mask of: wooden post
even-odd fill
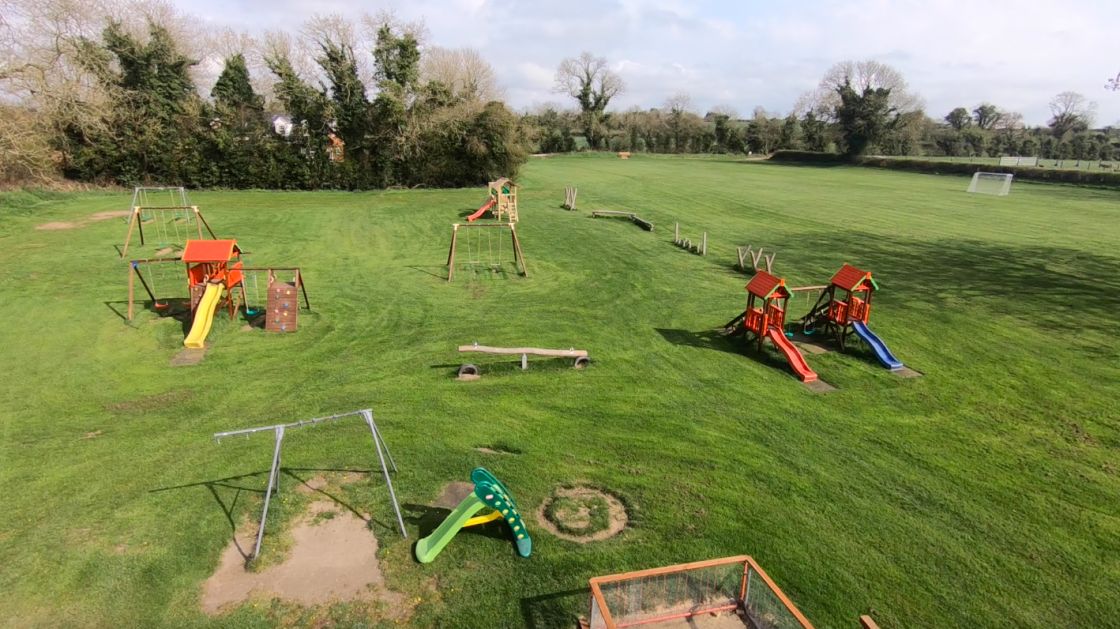
[[[861,615],[859,619],[862,629],[879,629],[879,627],[875,621],[868,615]]]
[[[453,224],[453,233],[452,240],[450,245],[448,259],[447,263],[448,267],[448,280],[449,282],[453,279],[454,263],[454,258],[456,249],[457,235],[459,224]]]
[[[772,264],[776,255],[775,251],[768,256],[765,257],[766,263],[766,269],[768,273],[772,273]]]
[[[139,207],[133,207],[132,215],[130,218],[128,232],[121,253],[121,258],[124,258],[127,252],[134,228],[139,225],[139,220],[138,220],[140,209]],[[142,226],[140,226],[141,244],[143,244],[143,233]]]
[[[679,223],[675,223],[674,234],[674,243],[675,243],[679,244],[680,240],[679,229]]]
[[[302,292],[305,302],[306,308],[310,311],[311,309],[305,285],[302,279],[302,275],[301,271],[298,267],[295,271],[296,281]]]
[[[703,231],[702,239],[702,243],[701,248],[700,255],[706,256],[707,248],[707,233]]]
[[[133,318],[134,292],[134,284],[135,280],[134,275],[134,269],[130,261],[129,266],[128,293],[128,303],[127,318],[130,322]]]
[[[750,249],[749,244],[746,253],[742,247],[736,247],[737,252],[738,266],[739,270],[745,271],[745,256]]]
[[[210,234],[211,239],[218,239],[214,232],[204,218],[201,213],[196,206],[191,206],[194,212],[201,225],[206,227],[207,232]],[[201,226],[199,229],[199,238],[202,239]]]
[[[510,227],[512,241],[515,250],[516,260],[520,262],[522,276],[527,278],[527,268],[516,232],[514,224],[510,223],[509,227]]]

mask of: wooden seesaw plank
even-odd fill
[[[510,348],[486,346],[471,344],[473,345],[462,345],[458,347],[458,352],[473,352],[490,354],[511,355],[533,355],[553,357],[576,358],[583,358],[588,357],[588,352],[584,350],[567,349],[569,350],[525,347],[517,348]]]

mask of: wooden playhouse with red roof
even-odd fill
[[[748,297],[745,311],[725,325],[725,333],[729,335],[743,335],[748,342],[757,343],[757,349],[761,352],[765,341],[769,340],[782,352],[794,373],[804,382],[812,382],[818,379],[817,374],[810,368],[801,352],[786,338],[784,329],[786,308],[791,294],[784,280],[764,271],[758,271],[745,287]]]

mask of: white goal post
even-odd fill
[[[972,193],[977,193],[994,195],[999,196],[1006,196],[1009,192],[1013,177],[1013,174],[981,172],[975,172],[969,186],[967,192]]]

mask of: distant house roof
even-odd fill
[[[188,240],[185,245],[181,260],[188,263],[209,262],[226,262],[234,258],[235,254],[240,254],[240,250],[236,244],[236,240],[230,239],[226,240]]]
[[[758,297],[765,299],[773,297],[783,297],[787,298],[791,295],[786,287],[784,279],[772,275],[764,271],[758,271],[747,285],[746,290],[750,293]]]
[[[878,288],[877,284],[872,277],[871,273],[857,268],[845,263],[841,268],[831,279],[832,284],[844,290],[849,291],[868,289],[877,290]]]

